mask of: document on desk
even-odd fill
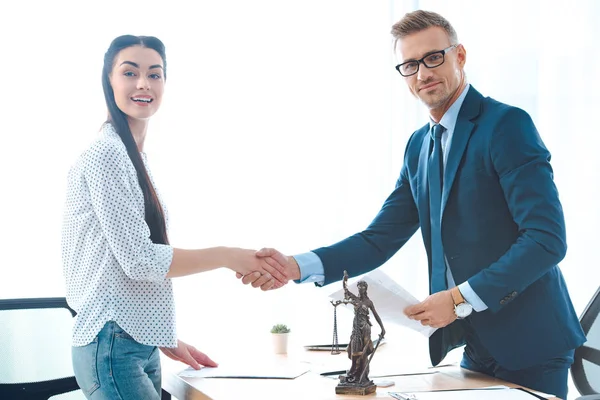
[[[246,362],[241,361],[221,362],[218,367],[204,367],[199,370],[195,370],[190,367],[177,374],[181,377],[225,378],[271,379],[294,379],[311,370],[306,364],[296,363],[283,363]]]
[[[361,279],[368,283],[368,296],[373,302],[378,313],[383,321],[394,323],[417,331],[429,338],[436,329],[428,326],[423,326],[419,321],[411,320],[404,314],[403,310],[408,306],[420,303],[416,298],[381,270],[375,269]],[[344,293],[343,289],[335,292],[328,297],[337,300],[343,299]],[[354,293],[358,293],[357,281],[349,285],[349,290]]]
[[[483,399],[488,400],[523,400],[544,399],[526,391],[519,389],[503,388],[489,387],[491,388],[455,390],[448,390],[424,392],[388,392],[389,395],[398,400],[479,400]]]

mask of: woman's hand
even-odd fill
[[[286,268],[278,258],[268,257],[263,257],[256,255],[260,253],[253,250],[240,249],[236,248],[231,250],[227,266],[236,272],[238,277],[249,276],[261,277],[260,284],[253,284],[254,287],[262,286],[264,290],[273,286],[280,287],[288,283],[289,277],[287,276],[288,272]],[[253,282],[258,278],[255,278],[251,281]],[[254,272],[261,274],[257,274],[253,275]]]
[[[218,364],[211,359],[205,354],[197,349],[193,346],[187,344],[180,340],[178,340],[178,344],[176,348],[171,348],[161,347],[160,350],[168,357],[172,359],[186,364],[197,370],[203,366],[212,367],[218,366]]]

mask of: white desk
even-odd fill
[[[371,379],[382,379],[394,381],[396,385],[388,387],[378,387],[376,393],[368,396],[335,395],[335,390],[338,380],[321,376],[316,372],[311,371],[295,379],[241,379],[219,378],[181,378],[176,373],[184,369],[186,365],[163,359],[163,388],[179,400],[234,400],[247,399],[278,400],[282,399],[301,400],[355,400],[369,398],[392,399],[387,393],[391,391],[416,391],[452,389],[477,388],[496,385],[519,387],[513,384],[460,368],[456,365],[446,366],[428,370],[435,373],[374,378],[371,373]],[[322,370],[322,363],[332,359],[336,365],[347,364],[346,368],[350,368],[350,363],[345,352],[334,356],[326,352],[311,352],[300,350],[287,355],[279,356],[264,352],[261,357],[256,357],[256,361],[268,359],[282,364],[306,360],[320,366],[315,370]],[[377,365],[381,367],[384,363],[397,363],[401,357],[390,342],[379,347],[372,361],[372,371]],[[422,367],[414,369],[422,372]]]

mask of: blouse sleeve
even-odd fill
[[[84,175],[90,193],[92,206],[101,226],[102,233],[117,261],[129,279],[158,282],[165,280],[170,267],[173,255],[172,246],[153,243],[150,238],[150,231],[146,222],[143,196],[134,167],[122,143],[114,141],[98,141],[89,151],[85,160]]]

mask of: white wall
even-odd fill
[[[577,311],[581,312],[600,282],[594,250],[600,218],[596,199],[600,193],[595,114],[600,105],[598,27],[599,3],[594,1],[567,2],[517,1],[489,2],[314,0],[291,2],[260,0],[204,1],[193,4],[181,1],[150,1],[129,3],[113,0],[91,4],[66,0],[9,2],[0,6],[2,96],[0,100],[3,139],[0,151],[2,229],[0,240],[2,252],[0,298],[64,295],[59,239],[66,172],[78,153],[93,136],[105,118],[100,76],[103,53],[113,38],[124,33],[156,35],[166,43],[169,66],[166,97],[162,109],[152,123],[146,148],[155,178],[169,206],[172,219],[171,240],[176,246],[192,248],[219,245],[278,248],[290,254],[329,244],[366,227],[396,182],[407,137],[427,120],[423,107],[410,96],[396,72],[389,31],[392,24],[415,6],[443,13],[454,25],[468,53],[467,72],[471,83],[484,94],[521,107],[530,112],[551,152],[567,220],[569,253],[562,265]],[[249,335],[260,334],[279,321],[291,324],[298,337],[331,338],[331,308],[325,295],[336,288],[318,290],[309,284],[266,294],[240,285],[229,271],[221,270],[175,281],[180,334],[208,351],[234,335],[229,331],[241,325]],[[421,298],[427,294],[426,259],[419,235],[383,268]],[[416,339],[415,356],[426,357],[424,339]],[[414,338],[411,332],[399,332],[400,338]]]

